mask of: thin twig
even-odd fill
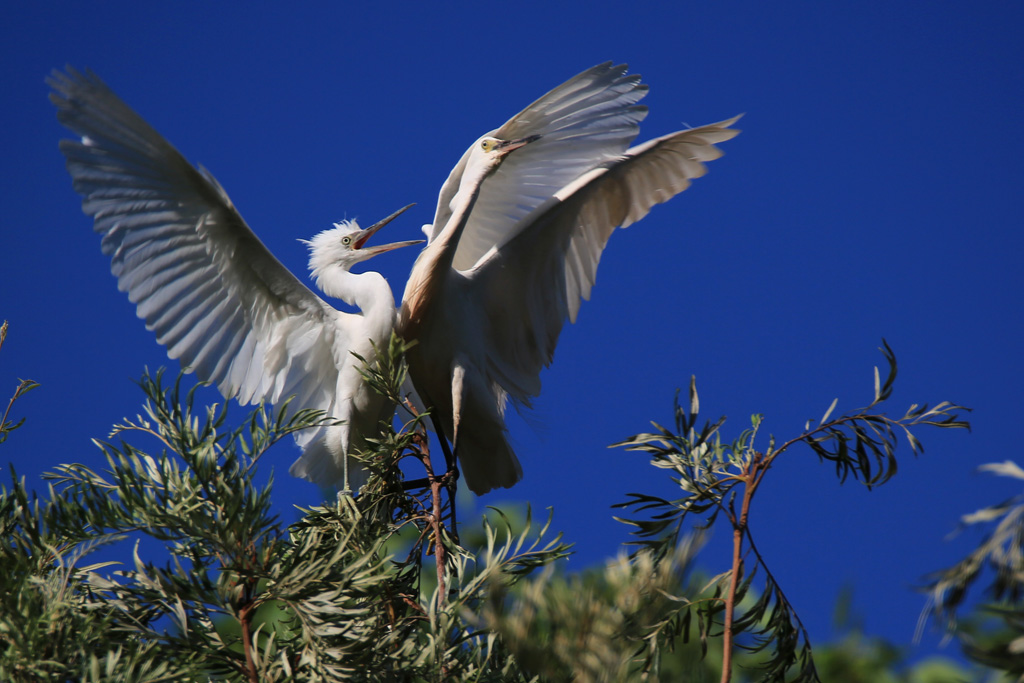
[[[445,477],[437,477],[434,473],[429,450],[429,440],[424,431],[418,435],[419,457],[424,467],[431,497],[431,512],[427,515],[428,523],[432,532],[438,584],[438,599],[437,608],[440,609],[446,602],[447,591],[445,578],[446,552],[442,539],[443,519],[443,510],[440,492],[445,483]]]
[[[731,679],[733,644],[733,628],[736,594],[742,566],[742,549],[743,539],[746,534],[747,524],[751,501],[756,488],[753,484],[762,465],[761,454],[756,454],[749,469],[741,478],[745,484],[740,513],[736,518],[734,509],[730,508],[727,512],[733,527],[733,555],[729,589],[726,598],[723,638],[723,658],[721,683],[728,683]]]

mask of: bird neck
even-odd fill
[[[431,246],[437,245],[438,250],[441,254],[437,265],[445,269],[451,268],[464,231],[478,199],[485,180],[499,170],[496,164],[469,164],[464,172],[457,191],[449,206],[453,207],[452,213]]]
[[[454,208],[447,222],[435,239],[424,248],[413,267],[403,297],[400,326],[407,335],[413,335],[427,313],[427,309],[436,301],[438,291],[444,278],[452,267],[458,244],[479,194],[480,182],[467,184],[465,177],[450,205]]]
[[[403,295],[399,324],[400,333],[407,339],[418,339],[420,328],[430,316],[430,309],[439,299],[438,293],[452,268],[458,245],[480,193],[483,181],[492,172],[493,168],[484,171],[467,169],[460,181],[458,190],[450,202],[453,212],[434,240],[424,248],[413,267]]]
[[[451,215],[435,241],[436,247],[440,253],[437,267],[445,269],[452,267],[459,242],[468,222],[481,191],[483,182],[490,173],[478,173],[471,176],[467,174],[463,178],[457,191],[451,202],[454,209]]]
[[[339,265],[331,264],[314,271],[317,286],[327,295],[344,301],[349,305],[357,307],[365,314],[370,314],[374,310],[385,307],[391,311],[395,311],[394,298],[389,286],[383,276],[373,271],[356,274]]]

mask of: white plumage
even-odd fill
[[[504,413],[508,398],[526,406],[540,391],[540,371],[550,363],[565,319],[575,321],[581,300],[589,298],[602,252],[615,228],[631,225],[705,173],[704,163],[721,155],[715,145],[735,136],[734,119],[666,135],[631,148],[647,109],[638,103],[648,90],[625,66],[608,63],[591,68],[551,91],[497,129],[476,140],[459,160],[440,190],[434,221],[423,229],[429,241],[417,261],[405,289],[397,330],[414,345],[407,357],[415,389],[452,442],[469,488],[478,493],[513,485],[523,474],[507,438]],[[97,78],[69,70],[50,79],[59,120],[82,138],[60,143],[85,212],[93,217],[117,282],[170,355],[241,403],[280,402],[294,394],[293,407],[318,408],[343,424],[314,430],[298,438],[305,452],[290,471],[325,486],[342,484],[344,455],[361,446],[388,411],[361,378],[353,351],[369,359],[397,325],[392,290],[378,273],[351,274],[354,263],[414,241],[363,249],[366,239],[397,213],[366,231],[343,223],[311,239],[310,267],[321,290],[361,309],[359,315],[337,311],[303,285],[272,256],[241,218],[222,188],[206,170],[196,169]]]
[[[294,395],[293,408],[320,409],[343,424],[304,431],[296,439],[304,451],[290,472],[326,487],[344,487],[344,454],[364,445],[364,436],[375,434],[380,420],[388,417],[383,401],[364,385],[353,351],[373,360],[373,344],[386,344],[397,319],[391,288],[378,272],[350,273],[350,267],[379,253],[419,241],[364,248],[366,240],[401,211],[365,231],[354,223],[342,223],[312,238],[310,266],[321,290],[361,309],[359,314],[336,310],[299,281],[267,249],[242,219],[224,190],[207,170],[197,169],[93,74],[55,72],[50,80],[59,121],[82,138],[60,142],[75,189],[83,196],[83,210],[91,216],[119,285],[169,356],[241,404],[280,403]]]
[[[403,297],[399,331],[406,339],[418,341],[408,354],[410,374],[422,401],[434,412],[452,443],[468,486],[477,493],[512,485],[522,477],[521,466],[507,439],[504,414],[508,398],[526,406],[540,391],[540,371],[550,363],[564,320],[575,321],[581,299],[589,299],[600,257],[613,230],[641,220],[653,206],[675,196],[706,171],[704,163],[722,155],[714,145],[735,137],[734,119],[666,135],[629,149],[647,109],[637,104],[647,91],[638,76],[626,75],[626,66],[606,63],[588,70],[549,92],[496,130],[477,140],[460,159],[441,189],[434,221],[425,231],[430,239],[414,266]]]

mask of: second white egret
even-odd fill
[[[636,104],[647,93],[638,76],[626,76],[626,66],[607,63],[590,69],[552,90],[503,125],[471,144],[442,187],[433,224],[424,228],[430,240],[418,258],[405,288],[398,329],[407,341],[417,342],[407,354],[410,375],[419,395],[449,440],[469,488],[478,494],[515,484],[522,476],[520,463],[509,443],[504,415],[508,398],[525,406],[540,392],[540,371],[550,363],[565,319],[575,321],[581,299],[589,298],[600,257],[613,230],[640,221],[655,204],[669,200],[706,172],[704,163],[722,155],[715,145],[739,134],[732,126],[738,118],[672,133],[629,149],[647,109]]]

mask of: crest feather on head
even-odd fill
[[[316,274],[325,267],[340,260],[344,254],[351,253],[351,248],[343,244],[342,240],[345,236],[361,230],[356,220],[343,220],[334,223],[334,227],[320,232],[308,240],[302,239],[298,240],[306,245],[310,251],[309,268]]]

